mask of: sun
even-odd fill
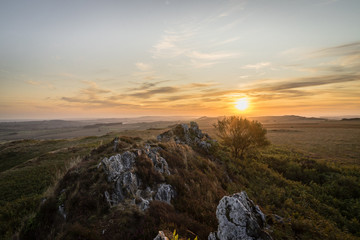
[[[236,103],[235,107],[239,110],[243,111],[247,109],[249,104],[247,99],[246,98],[242,98],[240,99],[237,101],[236,101],[235,105]]]

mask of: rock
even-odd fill
[[[137,176],[131,172],[129,171],[125,172],[117,179],[115,186],[115,193],[118,197],[118,198],[121,202],[124,198],[125,197],[133,197],[135,196],[138,189],[138,185],[139,185]]]
[[[122,154],[117,154],[109,158],[104,158],[102,161],[103,166],[105,171],[107,175],[107,179],[109,182],[114,181],[116,181],[119,176],[124,172],[129,170],[132,169],[135,162],[135,157],[136,157],[134,153],[127,151]]]
[[[153,199],[149,200],[145,199],[141,197],[140,198],[140,202],[136,204],[142,212],[143,211],[144,211],[149,208],[150,204],[150,201]]]
[[[64,204],[61,204],[58,208],[58,210],[61,215],[62,217],[63,215],[63,217],[66,221],[67,213],[66,215]]]
[[[171,185],[167,184],[161,184],[158,188],[157,192],[155,196],[155,200],[162,201],[167,203],[170,204],[171,199],[175,197],[175,191],[173,189]]]
[[[171,186],[167,184],[162,184],[158,186],[149,186],[144,190],[142,190],[141,186],[148,183],[142,183],[134,172],[135,171],[136,157],[144,153],[149,157],[154,164],[154,169],[159,172],[170,175],[170,172],[166,160],[160,156],[158,151],[162,148],[156,147],[150,147],[150,145],[145,145],[145,148],[141,150],[138,149],[133,152],[127,151],[121,154],[117,154],[108,158],[104,158],[101,163],[106,174],[108,182],[113,182],[114,186],[114,190],[111,194],[105,190],[104,197],[111,207],[127,200],[131,200],[129,202],[137,205],[142,212],[148,208],[154,197],[157,200],[170,204],[171,199],[175,196],[175,192]]]
[[[158,235],[153,239],[156,240],[167,240],[169,239],[165,236],[164,232],[160,231],[159,231]]]
[[[160,155],[158,152],[159,149],[157,148],[151,148],[150,150],[149,148],[147,155],[152,161],[154,165],[155,170],[161,173],[166,173],[164,174],[170,175],[170,171],[169,170],[167,161],[162,157]]]
[[[118,151],[117,150],[118,145],[119,141],[119,139],[117,136],[114,140],[114,152]]]
[[[253,240],[271,240],[272,238],[264,230],[266,225],[265,216],[262,212],[259,207],[255,205],[248,197],[245,191],[230,196],[226,196],[221,199],[217,207],[216,214],[219,223],[217,232],[208,234],[208,240],[225,240],[230,239]]]
[[[190,127],[186,124],[179,124],[170,130],[157,136],[158,141],[168,141],[173,140],[178,144],[186,144],[193,147],[196,147],[207,153],[210,153],[210,150],[213,145],[212,144],[216,142],[214,140],[210,138],[208,134],[203,134],[198,125],[196,122],[190,122]]]

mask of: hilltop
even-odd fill
[[[255,231],[259,239],[267,239],[261,233],[265,233],[275,239],[359,239],[359,211],[360,177],[358,168],[344,168],[317,161],[301,154],[273,146],[258,152],[251,153],[242,161],[232,159],[227,150],[193,124],[176,125],[160,133],[157,138],[124,137],[108,136],[89,153],[73,162],[64,175],[59,177],[56,186],[41,198],[37,198],[40,207],[35,214],[27,216],[19,236],[23,239],[154,239],[159,230],[171,233],[175,228],[182,237],[207,239],[210,233],[220,231],[217,211],[224,196],[232,197],[235,192],[240,200],[250,198],[262,214],[253,216],[263,216],[258,224],[265,228]],[[68,148],[62,152],[73,151],[79,153],[78,147],[72,150]],[[95,141],[95,137],[86,141]],[[2,222],[3,226],[11,227]]]

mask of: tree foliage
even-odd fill
[[[236,116],[231,116],[229,117],[225,117],[217,122],[214,126],[218,130],[218,135],[223,145],[230,147],[231,151],[233,157],[238,158],[243,158],[245,153],[250,149],[265,146],[270,144],[266,137],[267,130],[263,127],[261,123],[257,121],[251,121],[245,118],[240,117]]]

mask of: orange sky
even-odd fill
[[[309,1],[268,1],[262,0],[244,1],[139,1],[135,3],[120,1],[80,1],[73,2],[1,1],[0,6],[0,119],[32,119],[122,117],[153,115],[216,116],[238,114],[253,116],[266,115],[290,115],[317,116],[360,115],[360,32],[358,28],[360,1],[333,1],[323,0]],[[236,101],[245,97],[250,106],[242,112],[236,108]]]

